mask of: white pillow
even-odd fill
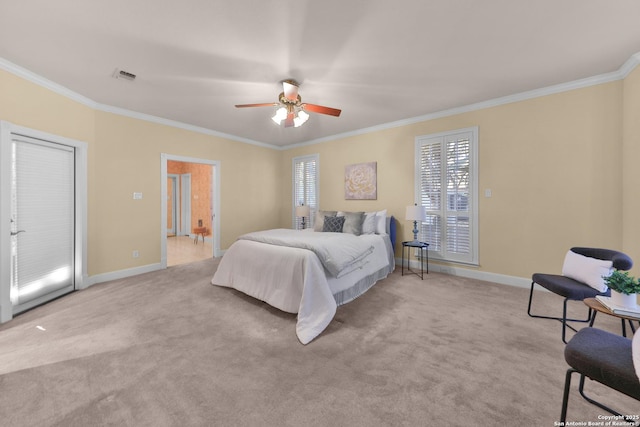
[[[376,222],[375,220],[376,226],[376,234],[387,234],[386,227],[386,221],[387,209],[376,212]]]
[[[608,288],[604,281],[603,276],[610,276],[613,270],[612,264],[612,260],[602,260],[581,255],[573,252],[570,249],[566,254],[562,270],[562,275],[584,283],[601,292],[606,292]]]
[[[632,352],[633,362],[636,374],[640,380],[640,331],[636,331],[633,337],[632,344]]]
[[[376,212],[366,212],[362,227],[362,234],[375,234],[376,232]]]

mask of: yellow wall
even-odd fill
[[[160,228],[161,214],[161,153],[220,161],[220,198],[221,248],[228,248],[238,235],[248,231],[274,227],[278,225],[281,193],[278,163],[281,153],[278,151],[96,110],[4,71],[0,70],[0,120],[46,132],[88,142],[88,272],[90,276],[158,263],[161,256]],[[143,192],[143,200],[133,200],[132,192]],[[133,249],[140,252],[139,258],[132,258]],[[256,179],[257,185],[248,179]]]
[[[89,146],[88,275],[107,273],[160,262],[161,232],[160,153],[220,161],[221,249],[227,249],[239,234],[254,230],[291,226],[291,164],[293,156],[320,153],[320,207],[324,209],[357,210],[367,211],[385,209],[398,218],[400,240],[411,237],[410,226],[403,218],[405,206],[414,200],[414,141],[416,136],[474,126],[479,128],[479,246],[480,271],[527,278],[535,271],[559,272],[565,251],[573,245],[600,246],[624,250],[640,261],[640,228],[635,218],[640,206],[636,184],[640,179],[635,159],[640,158],[640,70],[636,70],[623,80],[322,143],[279,151],[96,110],[0,70],[0,120],[87,142]],[[344,167],[348,164],[377,161],[378,179],[378,199],[373,201],[344,201]],[[143,200],[133,201],[132,192],[143,192]],[[484,188],[492,190],[492,198],[484,198]],[[131,258],[132,250],[140,251],[140,258]]]
[[[96,115],[96,176],[100,177],[91,191],[101,196],[89,207],[89,222],[98,228],[92,235],[96,239],[89,242],[89,257],[90,275],[160,262],[161,193],[160,153],[220,161],[221,247],[228,248],[238,235],[247,231],[274,227],[278,221],[277,201],[281,195],[276,167],[279,152],[269,149],[99,111]],[[132,192],[143,192],[143,200],[133,200]],[[138,250],[141,256],[135,260],[131,257],[132,250]],[[250,177],[259,177],[259,186],[249,182]]]
[[[624,138],[623,155],[621,162],[623,175],[622,179],[623,199],[623,247],[626,252],[634,255],[635,266],[631,273],[636,277],[640,275],[640,150],[640,68],[635,68],[624,81],[623,90],[623,134]]]
[[[386,208],[397,218],[402,241],[412,238],[411,227],[403,218],[405,206],[414,203],[414,145],[416,136],[475,126],[479,126],[479,270],[519,277],[530,277],[534,271],[560,272],[565,252],[572,246],[597,246],[622,249],[622,201],[620,161],[622,151],[622,81],[609,83],[404,126],[346,138],[325,143],[295,148],[285,151],[280,167],[291,170],[292,157],[316,153],[320,154],[320,208],[330,210],[370,211]],[[344,168],[347,164],[378,161],[378,201],[344,201]],[[291,199],[283,199],[283,224],[290,224]],[[291,175],[283,179],[282,187],[291,193]],[[492,190],[492,198],[484,198],[484,188]]]
[[[29,82],[12,74],[0,69],[0,119],[11,123],[86,142],[91,146],[94,140],[94,132],[95,126],[94,109],[79,103],[40,86]]]

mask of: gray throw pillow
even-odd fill
[[[365,212],[344,212],[344,216],[345,220],[342,232],[345,233],[349,233],[358,236],[362,234],[362,229],[365,216]]]
[[[337,212],[338,211],[328,211],[320,210],[316,212],[316,216],[314,224],[314,231],[319,232],[320,232],[324,231],[323,227],[324,223],[324,220],[325,216],[334,217],[336,216]]]
[[[325,216],[324,219],[323,232],[342,232],[343,226],[345,221],[345,217],[329,216]]]

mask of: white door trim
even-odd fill
[[[10,320],[13,316],[13,309],[10,298],[10,258],[11,254],[10,231],[11,205],[10,201],[11,193],[11,143],[12,135],[19,135],[74,147],[76,156],[75,167],[75,198],[76,202],[75,207],[75,289],[83,289],[89,285],[87,273],[87,216],[88,208],[87,165],[88,143],[20,126],[4,121],[0,121],[0,323]]]
[[[172,214],[172,229],[167,229],[167,233],[171,232],[177,236],[179,235],[180,227],[180,221],[177,220],[180,216],[179,208],[180,192],[180,184],[179,175],[175,174],[167,174],[167,179],[172,179],[173,183],[172,200],[171,208]]]
[[[191,236],[192,227],[191,226],[191,173],[180,174],[180,197],[179,201],[180,205],[181,218],[180,235]]]
[[[161,268],[167,268],[166,222],[167,220],[166,208],[167,198],[166,200],[167,182],[167,162],[170,160],[189,163],[194,163],[207,164],[212,166],[212,172],[213,210],[213,216],[211,223],[213,238],[213,257],[219,257],[221,252],[220,247],[220,161],[188,157],[161,153],[161,214],[161,227],[160,231],[161,241]]]

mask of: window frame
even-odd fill
[[[415,194],[415,202],[421,205],[422,197],[421,179],[422,147],[426,145],[439,144],[440,152],[440,165],[446,165],[440,169],[440,209],[427,209],[427,215],[440,215],[439,229],[442,240],[439,250],[435,245],[429,245],[429,258],[436,260],[479,266],[478,218],[479,214],[478,181],[478,126],[471,127],[419,136],[415,137],[415,172],[414,176]],[[469,140],[469,154],[468,210],[464,211],[449,210],[450,195],[447,190],[447,172],[446,168],[447,154],[447,141],[451,141],[455,138],[459,141],[461,137]],[[462,254],[447,250],[448,237],[446,223],[448,217],[455,216],[456,212],[468,212],[469,222],[469,253]],[[419,240],[429,243],[426,234],[427,225],[424,221],[419,227],[420,231]]]
[[[292,229],[300,229],[301,225],[301,220],[297,218],[295,210],[299,201],[296,196],[297,191],[296,172],[296,166],[301,163],[315,162],[315,172],[314,181],[312,188],[315,193],[315,200],[309,200],[306,193],[304,197],[304,203],[310,207],[310,215],[306,222],[306,228],[313,228],[315,221],[315,217],[319,204],[319,177],[320,173],[319,154],[312,154],[310,155],[300,156],[292,158],[292,205],[291,209],[292,221]],[[307,188],[307,184],[303,185]]]

